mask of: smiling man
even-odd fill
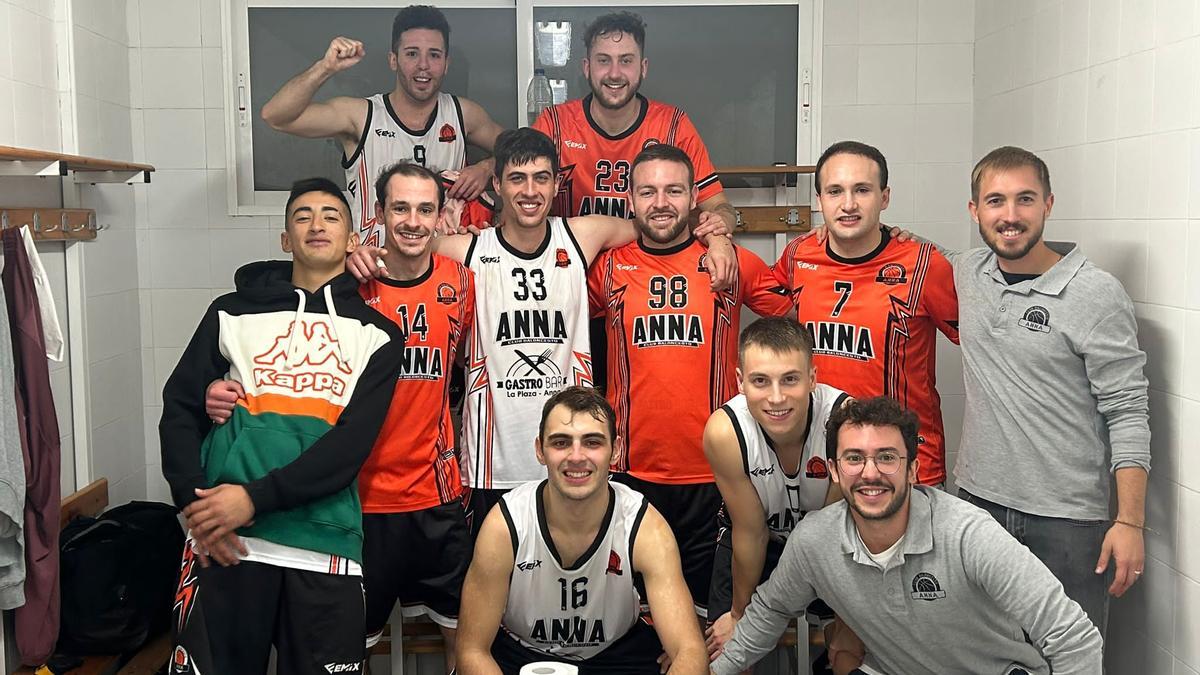
[[[364,98],[338,96],[322,102],[312,100],[321,86],[333,76],[358,64],[365,56],[363,42],[345,37],[334,37],[323,57],[284,85],[262,108],[262,118],[274,129],[305,138],[331,138],[340,142],[354,225],[363,245],[378,246],[384,242],[384,224],[376,220],[370,190],[382,167],[406,159],[436,171],[460,171],[449,196],[474,201],[486,186],[493,166],[490,159],[465,167],[467,142],[490,152],[501,129],[476,102],[440,91],[448,67],[450,26],[441,11],[429,5],[412,5],[398,12],[393,22],[388,63],[397,76],[393,91]]]
[[[826,452],[831,478],[846,499],[805,517],[792,532],[776,571],[756,591],[723,654],[711,665],[715,675],[732,675],[750,666],[775,647],[790,618],[799,614],[819,596],[866,644],[863,671],[917,675],[928,673],[1093,674],[1102,671],[1103,646],[1100,634],[1077,603],[1067,597],[1060,583],[1029,550],[1017,542],[987,513],[937,489],[915,485],[919,462],[917,454],[917,417],[886,396],[847,403],[831,414],[826,431]]]
[[[690,599],[682,577],[677,549],[667,524],[641,494],[607,479],[615,440],[615,413],[600,393],[589,387],[569,387],[549,398],[542,411],[535,447],[537,461],[545,467],[546,479],[521,486],[505,495],[484,521],[464,588],[458,667],[462,675],[517,675],[523,666],[535,662],[560,662],[578,665],[581,675],[658,675],[661,652],[671,659],[670,674],[704,674],[707,661],[697,624],[690,615]],[[635,574],[644,580],[654,627],[639,618],[639,597],[634,585]]]

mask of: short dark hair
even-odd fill
[[[814,344],[813,338],[809,331],[795,319],[790,317],[764,317],[755,320],[743,330],[739,339],[739,365],[743,361],[746,349],[750,346],[757,346],[779,354],[791,351],[798,351],[804,354],[811,367]]]
[[[839,431],[843,425],[885,427],[896,427],[900,432],[907,451],[907,457],[910,463],[917,458],[919,419],[915,413],[903,407],[893,398],[886,396],[878,396],[873,398],[850,400],[832,412],[826,424],[826,454],[829,461],[836,461],[837,456]]]
[[[295,200],[308,193],[315,192],[325,193],[334,196],[345,206],[348,222],[352,215],[352,211],[345,195],[335,183],[325,177],[313,177],[299,180],[293,183],[285,208],[285,218],[290,214],[292,206]]]
[[[1034,169],[1044,191],[1043,200],[1052,193],[1049,169],[1044,161],[1035,154],[1025,149],[1013,146],[1002,146],[987,153],[975,166],[971,175],[971,185],[972,201],[979,202],[979,192],[983,174],[990,171],[1005,171],[1019,168],[1030,167]]]
[[[504,131],[497,137],[494,147],[494,173],[497,178],[502,178],[506,166],[510,164],[517,166],[523,165],[543,157],[550,160],[553,173],[557,176],[559,168],[559,157],[553,141],[546,134],[530,127],[523,127]]]
[[[630,169],[631,178],[639,164],[651,161],[668,161],[682,164],[687,168],[688,182],[689,187],[694,184],[694,166],[689,156],[682,150],[676,146],[663,143],[656,143],[643,149],[635,156]]]
[[[391,39],[392,51],[396,52],[401,37],[404,32],[411,29],[426,29],[437,30],[442,34],[446,51],[449,52],[450,27],[445,15],[436,7],[429,5],[411,5],[399,11],[396,15],[393,22]]]
[[[817,162],[814,177],[816,188],[819,194],[821,187],[820,180],[822,168],[831,157],[841,154],[848,154],[862,156],[875,162],[880,170],[880,190],[888,187],[888,168],[886,158],[876,147],[857,141],[848,140],[838,142],[831,145],[824,151]]]
[[[599,390],[589,386],[570,386],[551,396],[543,406],[538,432],[538,438],[544,440],[545,427],[548,416],[555,407],[562,405],[573,413],[586,412],[598,421],[605,422],[609,436],[609,442],[615,444],[616,440],[616,424],[615,413],[610,404]]]
[[[640,52],[644,54],[645,32],[646,24],[638,14],[626,11],[619,11],[599,16],[589,24],[583,35],[585,53],[589,53],[597,38],[616,33],[624,33],[630,35],[638,46]]]
[[[440,177],[427,168],[408,160],[402,160],[385,167],[375,181],[375,191],[377,200],[381,208],[386,208],[387,186],[393,176],[401,176],[431,180],[437,188],[438,199],[437,203],[439,210],[444,206],[445,189]]]

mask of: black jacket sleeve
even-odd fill
[[[385,319],[379,319],[387,325],[371,322],[387,331],[391,339],[377,350],[368,362],[349,401],[333,427],[291,463],[270,472],[262,478],[245,485],[257,513],[293,508],[341,490],[355,481],[362,465],[369,456],[389,409],[404,350],[404,340],[397,329]]]
[[[163,474],[169,485],[175,505],[181,509],[197,499],[194,489],[209,487],[201,464],[201,446],[213,424],[205,412],[205,398],[207,387],[213,380],[222,378],[229,371],[229,364],[219,350],[219,318],[215,306],[210,306],[163,389],[163,410],[159,425],[160,444]]]

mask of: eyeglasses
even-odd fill
[[[855,452],[846,453],[837,459],[843,473],[847,475],[858,475],[864,470],[868,461],[873,462],[877,470],[882,474],[891,475],[897,472],[906,458],[896,452],[888,451],[882,451],[872,457]]]

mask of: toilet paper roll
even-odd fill
[[[578,667],[570,664],[551,662],[538,662],[524,665],[520,671],[520,675],[578,675]]]

